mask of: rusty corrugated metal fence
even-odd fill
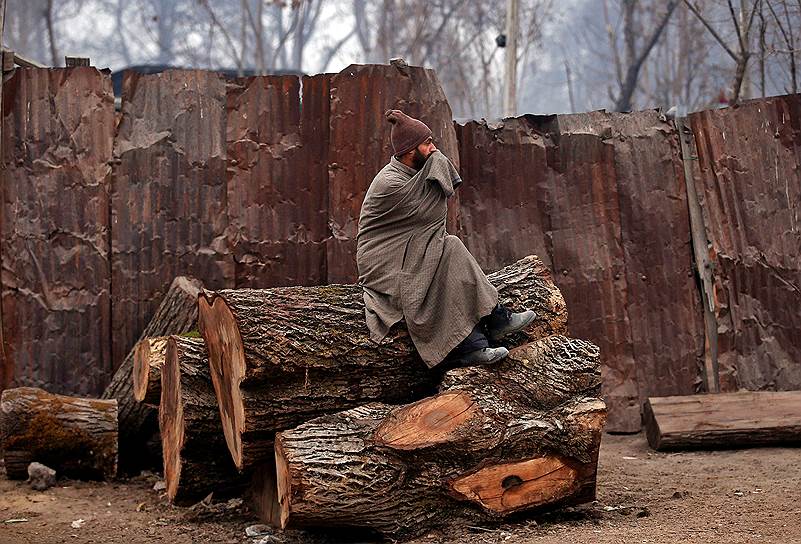
[[[499,123],[451,123],[451,110],[434,73],[421,67],[351,66],[339,73],[308,77],[270,76],[226,80],[210,71],[172,71],[154,75],[126,74],[122,110],[116,130],[110,79],[92,68],[18,69],[3,87],[3,170],[0,246],[2,257],[2,353],[0,387],[35,384],[59,393],[98,394],[139,335],[174,275],[195,274],[211,288],[354,282],[354,246],[359,207],[370,180],[391,154],[384,110],[397,106],[429,123],[442,150],[460,164],[464,183],[450,209],[449,230],[459,234],[487,271],[534,252],[549,265],[568,302],[571,334],[599,343],[604,357],[604,389],[610,408],[609,431],[636,431],[640,425],[640,405],[648,395],[686,394],[704,390],[708,371],[717,362],[722,389],[801,389],[801,217],[801,99],[796,95],[749,102],[738,108],[700,112],[686,120],[692,152],[683,152],[675,125],[654,112],[524,116]],[[707,293],[695,274],[687,184],[694,183],[702,213],[701,236],[711,263],[712,293]],[[714,334],[705,329],[702,297],[709,295]]]

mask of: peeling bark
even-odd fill
[[[159,409],[159,423],[162,440],[164,475],[168,499],[177,504],[189,504],[213,492],[217,498],[237,493],[245,487],[247,481],[233,466],[224,441],[217,405],[209,372],[207,353],[202,339],[172,336],[166,342],[164,365],[162,371],[162,394]]]
[[[152,455],[146,450],[146,444],[154,433],[158,433],[158,425],[157,410],[150,406],[137,402],[133,394],[134,381],[132,375],[135,350],[132,350],[118,369],[102,396],[104,398],[116,398],[119,406],[119,436],[122,468],[140,468]],[[202,285],[198,279],[180,276],[174,279],[168,291],[150,322],[139,339],[154,337],[190,332],[197,327],[197,297]]]

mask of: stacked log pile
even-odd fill
[[[417,354],[407,333],[402,326],[395,327],[379,346],[371,341],[365,322],[362,290],[356,285],[329,285],[317,287],[227,290],[201,293],[199,300],[199,328],[208,348],[212,379],[219,404],[225,438],[237,468],[248,471],[271,455],[275,432],[287,429],[314,418],[371,402],[401,403],[422,398],[435,391],[439,376],[437,372],[429,371]],[[501,302],[514,309],[531,308],[539,316],[528,330],[507,340],[513,344],[565,331],[567,316],[564,300],[546,268],[535,257],[527,257],[487,277],[499,291]]]
[[[281,527],[326,526],[369,527],[395,539],[445,524],[494,521],[519,511],[594,500],[598,449],[606,416],[605,404],[598,397],[601,388],[597,346],[562,336],[553,336],[513,349],[507,360],[488,368],[458,368],[445,373],[438,394],[409,405],[370,404],[314,420],[278,434],[276,441],[277,489]]]
[[[41,391],[8,390],[3,394],[3,437],[9,474],[21,474],[29,462],[56,459],[38,443],[26,442],[46,412],[95,445],[84,462],[105,478],[116,471],[118,401],[120,446],[140,450],[145,436],[152,432],[147,418],[156,408],[167,499],[177,504],[189,504],[212,494],[217,498],[249,492],[252,505],[264,521],[279,527],[348,526],[372,529],[392,538],[406,537],[445,524],[494,522],[516,513],[588,501],[594,499],[597,460],[606,407],[599,397],[600,371],[598,347],[566,336],[567,314],[563,298],[544,265],[532,255],[487,276],[499,292],[500,302],[515,311],[534,309],[538,318],[525,330],[503,340],[511,350],[507,359],[489,367],[427,369],[401,323],[379,345],[371,341],[365,322],[361,288],[354,285],[204,291],[196,281],[177,277],[145,333],[116,375],[106,395],[118,400],[57,399]],[[59,467],[67,473],[74,468],[62,463]]]
[[[133,379],[133,371],[136,346],[119,366],[102,396],[105,399],[116,399],[118,403],[119,421],[120,463],[123,467],[132,470],[140,469],[153,456],[160,457],[160,452],[153,453],[149,445],[154,443],[160,444],[158,437],[158,411],[150,404],[138,401],[135,396],[135,383]],[[150,322],[140,337],[139,342],[149,338],[190,332],[197,329],[197,297],[202,287],[201,282],[194,278],[179,275],[173,281]]]

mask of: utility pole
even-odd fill
[[[572,83],[571,70],[567,59],[565,59],[564,63],[566,74],[566,79],[568,91],[570,109],[570,113],[575,113],[576,111],[574,99]]]
[[[518,16],[519,0],[507,0],[506,29],[506,36],[505,81],[504,92],[503,113],[504,117],[515,116],[517,109],[516,93],[517,71],[517,52],[518,32],[519,28],[518,21]]]

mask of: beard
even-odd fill
[[[414,154],[412,161],[413,163],[413,167],[417,170],[421,170],[424,165],[427,159],[427,157],[422,154],[418,149],[415,149]]]

